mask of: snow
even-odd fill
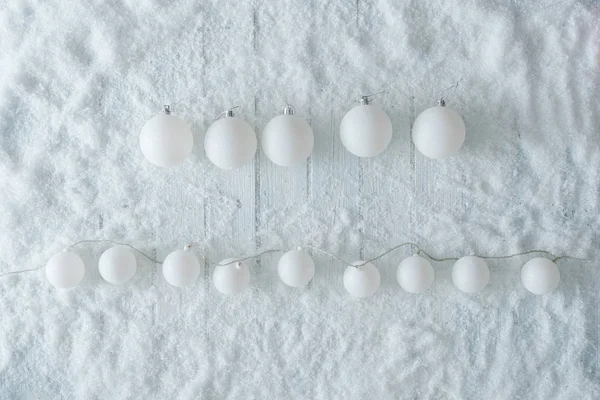
[[[130,1],[124,2],[0,0],[0,253],[0,273],[42,266],[52,254],[79,240],[108,238],[129,243],[160,259],[194,239],[211,259],[220,260],[303,243],[319,246],[350,261],[376,256],[399,242],[413,241],[435,256],[502,255],[533,249],[600,260],[600,105],[600,5],[594,1],[450,1],[446,2],[348,1]],[[451,262],[435,263],[436,281],[429,291],[418,296],[403,292],[395,280],[396,266],[411,250],[399,250],[376,262],[382,277],[382,288],[370,299],[353,300],[342,287],[344,264],[314,252],[318,271],[305,291],[284,287],[276,273],[277,252],[251,263],[251,289],[237,297],[220,296],[210,281],[212,266],[206,264],[196,286],[182,290],[169,287],[158,267],[138,256],[138,274],[124,287],[102,282],[96,261],[109,244],[86,244],[75,248],[87,264],[84,282],[73,290],[56,290],[47,283],[42,270],[0,278],[0,398],[319,398],[594,399],[600,397],[599,316],[599,264],[560,260],[561,284],[551,295],[536,297],[526,292],[519,280],[520,267],[532,256],[490,261],[491,283],[479,296],[460,293],[450,282]],[[307,163],[287,170],[273,165],[260,150],[252,164],[237,171],[222,171],[211,165],[202,150],[203,135],[216,114],[239,104],[238,114],[260,131],[288,102],[309,121],[315,133],[315,150]],[[161,170],[144,161],[137,138],[142,125],[166,104],[191,124],[196,140],[193,155],[181,167]],[[378,157],[359,160],[341,146],[338,129],[342,117],[361,95],[388,90],[374,100],[391,118],[395,134],[387,151]],[[416,151],[409,138],[412,121],[444,93],[448,105],[464,116],[468,137],[459,155],[446,160],[427,160]]]

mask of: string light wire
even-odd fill
[[[234,263],[241,263],[248,260],[259,258],[268,254],[283,252],[288,251],[294,248],[303,248],[312,250],[326,255],[334,259],[347,266],[359,268],[365,265],[379,260],[391,253],[404,247],[409,246],[414,249],[416,254],[426,257],[432,261],[439,262],[455,261],[460,258],[454,257],[437,257],[433,256],[412,242],[404,242],[394,246],[375,257],[356,263],[352,263],[329,251],[319,247],[308,244],[303,244],[287,248],[278,248],[268,249],[258,253],[231,260],[224,264],[212,260],[198,249],[199,242],[193,242],[186,245],[184,248],[189,250],[193,249],[204,261],[215,266],[222,266]],[[582,262],[600,262],[600,259],[592,259],[575,257],[567,255],[558,256],[546,250],[541,250],[536,249],[505,255],[474,255],[483,259],[500,260],[529,255],[534,254],[543,254],[551,258],[553,262],[557,262],[561,260],[572,260]],[[108,243],[129,248],[153,263],[159,265],[163,263],[130,244],[107,239],[94,240],[90,239],[86,239],[75,242],[64,249],[69,250],[82,244],[95,244]],[[18,274],[36,271],[40,270],[42,267],[33,268],[6,272],[0,274],[0,278]]]

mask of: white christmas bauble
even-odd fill
[[[310,155],[313,149],[314,143],[314,136],[311,128],[304,118],[294,115],[279,115],[271,120],[265,127],[262,134],[262,148],[266,155],[271,161],[280,166],[287,167],[305,161]]]
[[[83,279],[85,272],[85,268],[83,260],[75,253],[68,251],[63,251],[52,256],[49,260],[45,268],[46,277],[51,284],[57,288],[70,288],[76,286]]]
[[[257,146],[257,139],[254,131],[250,125],[242,119],[235,117],[225,117],[214,122],[207,130],[204,141],[205,152],[209,160],[218,167],[222,169],[231,169],[240,167],[251,162],[254,157]]]
[[[112,284],[122,284],[130,280],[135,274],[137,267],[137,262],[135,256],[129,248],[120,246],[116,246],[106,250],[101,256],[98,263],[99,272],[103,279]]]
[[[529,260],[523,267],[521,271],[521,279],[524,286],[528,291],[534,294],[541,295],[546,294],[554,290],[558,285],[560,281],[560,273],[555,263],[548,259],[539,257]]]
[[[343,281],[344,287],[351,296],[359,298],[363,298],[371,296],[377,291],[380,285],[380,274],[377,268],[372,263],[368,263],[360,267],[348,266],[344,272]],[[352,264],[357,266],[365,261],[357,261]]]
[[[433,284],[435,276],[434,270],[430,262],[426,259],[418,255],[413,255],[403,260],[399,265],[397,269],[397,281],[404,290],[410,293],[420,293],[425,291]]]
[[[490,272],[486,262],[482,258],[473,256],[466,256],[457,260],[453,266],[452,273],[452,279],[456,287],[462,291],[468,293],[475,293],[479,292],[485,288],[489,282]]]
[[[392,135],[392,124],[387,114],[376,106],[369,104],[363,104],[355,107],[348,111],[341,121],[340,130],[341,141],[348,151],[357,156],[362,157],[371,157],[377,155],[385,150],[391,141]]]
[[[438,159],[455,154],[463,145],[465,138],[465,125],[463,120],[460,115],[450,108],[443,106],[436,106],[423,111],[416,119],[413,125],[412,132],[412,138],[417,149],[425,156],[434,159]]]
[[[305,287],[312,279],[315,272],[315,265],[311,256],[305,251],[301,249],[292,250],[284,254],[280,259],[278,263],[278,273],[282,281],[287,285],[293,287]]]
[[[200,274],[200,264],[197,258],[190,249],[186,248],[186,249],[174,251],[167,256],[163,262],[163,275],[168,283],[176,287],[184,287],[194,285]]]
[[[232,258],[228,258],[221,261],[215,268],[213,275],[213,281],[217,290],[223,294],[230,295],[242,292],[249,286],[250,274],[248,266],[242,262],[233,262],[236,260]]]
[[[141,149],[146,159],[151,163],[160,167],[165,167],[174,166],[180,164],[191,154],[193,147],[193,135],[187,123],[179,117],[167,113],[158,115],[146,122],[141,131],[140,138],[140,143]]]

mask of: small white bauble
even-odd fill
[[[456,287],[462,291],[468,293],[475,293],[479,292],[485,288],[489,282],[490,272],[486,262],[482,258],[473,256],[466,256],[457,260],[453,266],[452,273],[452,280]]]
[[[404,290],[410,293],[421,293],[425,291],[433,284],[435,276],[434,270],[430,262],[426,259],[418,255],[413,255],[403,260],[399,265],[397,269],[397,281]]]
[[[341,140],[346,149],[356,156],[363,157],[371,157],[379,154],[385,150],[391,141],[392,135],[392,124],[387,114],[376,106],[369,104],[363,97],[363,104],[355,107],[346,113],[341,122],[340,129],[340,134]]]
[[[197,258],[189,248],[184,248],[186,249],[174,251],[167,256],[163,262],[163,275],[168,283],[176,287],[184,287],[194,285],[200,274],[200,264]]]
[[[315,265],[311,256],[305,251],[300,248],[287,252],[281,257],[278,263],[278,273],[282,281],[287,285],[293,287],[304,287],[311,281],[314,276],[315,270]]]
[[[523,267],[521,271],[521,279],[524,286],[528,291],[534,294],[541,295],[546,294],[554,290],[558,285],[560,281],[560,273],[555,263],[548,259],[539,257],[529,260]]]
[[[371,262],[359,267],[351,266],[347,267],[344,273],[343,280],[344,287],[351,296],[359,298],[363,298],[371,296],[377,291],[380,285],[380,274],[377,268]],[[355,265],[360,265],[365,261],[357,261],[352,264]]]
[[[465,125],[463,120],[460,115],[450,108],[440,105],[441,106],[432,107],[422,112],[416,119],[413,125],[412,132],[412,138],[417,149],[425,156],[434,159],[438,159],[455,154],[463,145],[465,138]]]
[[[137,262],[134,254],[128,248],[120,246],[116,246],[106,250],[101,256],[98,263],[99,272],[103,279],[112,284],[122,284],[130,280],[135,274],[137,267]]]
[[[68,251],[63,251],[52,256],[49,260],[45,268],[46,277],[51,284],[57,288],[70,288],[76,286],[83,279],[85,272],[85,268],[83,260],[75,253]]]
[[[185,121],[178,117],[170,114],[169,108],[165,106],[165,113],[158,115],[146,122],[141,131],[140,138],[140,143],[141,149],[146,159],[151,163],[160,167],[165,167],[174,166],[180,164],[191,154],[193,147],[193,136],[189,127]]]
[[[240,167],[249,163],[254,157],[257,146],[257,139],[254,131],[250,125],[242,119],[233,116],[229,110],[227,116],[216,121],[209,127],[205,135],[204,144],[206,154],[209,160],[218,167],[222,169],[231,169]]]
[[[213,281],[217,290],[223,294],[230,295],[242,292],[249,286],[250,274],[248,266],[242,262],[233,262],[236,260],[232,258],[228,258],[221,261],[215,268],[213,275]]]
[[[287,167],[305,161],[310,155],[313,149],[314,143],[314,137],[313,132],[306,120],[293,114],[292,108],[288,106],[284,110],[284,115],[280,115],[272,119],[265,127],[262,134],[262,148],[266,155],[271,161],[280,166]]]

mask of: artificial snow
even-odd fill
[[[400,242],[414,241],[434,256],[503,255],[533,249],[600,260],[600,5],[594,1],[346,1],[68,1],[0,0],[0,273],[43,266],[54,253],[79,240],[107,238],[127,242],[158,259],[194,240],[212,261],[301,244],[317,245],[349,261],[374,257]],[[118,287],[102,281],[97,269],[98,258],[109,244],[83,244],[74,249],[87,263],[83,284],[71,290],[56,290],[46,281],[43,270],[0,278],[0,398],[118,399],[122,398],[525,399],[596,399],[600,397],[599,318],[600,264],[560,260],[561,284],[547,296],[532,296],[520,284],[520,267],[532,256],[490,261],[491,284],[479,295],[466,295],[451,285],[451,262],[434,263],[437,278],[431,290],[419,295],[407,294],[396,283],[396,265],[416,249],[402,248],[375,262],[382,275],[382,287],[371,299],[352,299],[342,287],[343,263],[314,251],[317,272],[305,290],[286,288],[275,273],[279,252],[250,262],[251,288],[237,297],[218,294],[210,279],[213,267],[206,263],[198,283],[187,290],[167,285],[159,268],[138,255],[139,271],[129,283]],[[315,151],[306,163],[289,169],[274,166],[259,149],[253,163],[237,171],[220,171],[203,155],[203,135],[215,116],[231,106],[259,132],[288,103],[309,121],[315,133]],[[180,167],[162,170],[144,161],[137,138],[143,124],[165,105],[190,123],[195,137],[194,154]],[[340,120],[362,95],[384,91],[372,101],[388,112],[395,130],[392,142],[383,155],[361,160],[344,150],[338,134]],[[409,127],[419,113],[436,102],[443,92],[448,106],[463,116],[468,131],[465,145],[455,157],[430,161],[414,150]]]

